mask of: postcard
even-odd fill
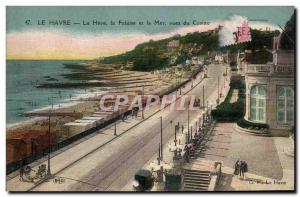
[[[6,190],[11,192],[178,192],[295,191],[295,138],[296,96],[295,26],[296,14],[293,6],[238,6],[209,7],[199,6],[6,6]]]

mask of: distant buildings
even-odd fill
[[[215,55],[214,62],[220,64],[224,63],[224,61],[223,54],[219,53],[218,53]]]
[[[173,41],[169,41],[167,45],[168,48],[175,48],[179,47],[180,43],[179,40],[171,40]]]
[[[184,66],[203,66],[204,62],[203,64],[203,58],[194,56],[195,57],[190,58],[192,59],[187,59],[185,62]]]
[[[294,57],[294,50],[285,50],[281,49],[282,41],[282,33],[279,36],[274,38],[273,42],[272,57],[272,62],[264,64],[257,64],[245,63],[245,66],[241,66],[240,68],[244,68],[246,87],[246,108],[245,119],[251,122],[268,124],[270,129],[269,128],[271,134],[277,136],[284,136],[288,135],[288,131],[292,129],[294,125],[295,112],[295,75],[294,70],[295,66]]]

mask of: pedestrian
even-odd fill
[[[179,125],[175,125],[175,132],[178,133],[179,127]]]
[[[246,161],[244,161],[243,164],[243,178],[247,177],[246,176],[247,171],[248,173],[248,165]]]
[[[183,124],[181,127],[182,131],[182,135],[183,134],[184,128]]]
[[[240,164],[239,160],[238,159],[235,164],[234,171],[234,175],[239,175],[240,167],[239,163]]]
[[[138,113],[138,109],[139,108],[135,107],[134,106],[133,111],[135,119],[137,118]]]
[[[24,168],[22,164],[22,167],[20,169],[20,181],[24,181]]]
[[[245,163],[246,162],[242,161],[240,163],[240,175],[244,180],[245,167]]]
[[[186,151],[185,154],[185,160],[188,164],[190,160],[190,146],[189,148],[187,143],[184,149]]]

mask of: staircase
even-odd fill
[[[215,170],[215,161],[213,161],[205,159],[205,157],[203,153],[206,149],[207,148],[207,144],[210,140],[210,138],[214,130],[214,127],[215,121],[206,133],[205,133],[201,142],[196,148],[195,146],[195,151],[193,155],[190,155],[191,161],[190,159],[190,163],[186,163],[183,167],[183,183],[182,190],[185,191],[213,191],[214,186],[213,188],[210,184],[214,185],[214,174],[212,175],[212,179],[213,181],[211,183],[211,173],[216,171]]]
[[[189,169],[185,169],[184,171],[183,182],[183,191],[208,191],[208,189],[210,182],[210,171],[196,170]]]

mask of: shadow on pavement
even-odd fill
[[[231,186],[232,181],[233,177],[233,175],[232,174],[222,173],[221,177],[220,178],[219,182],[216,188],[216,191],[233,191],[236,190],[232,187]]]

